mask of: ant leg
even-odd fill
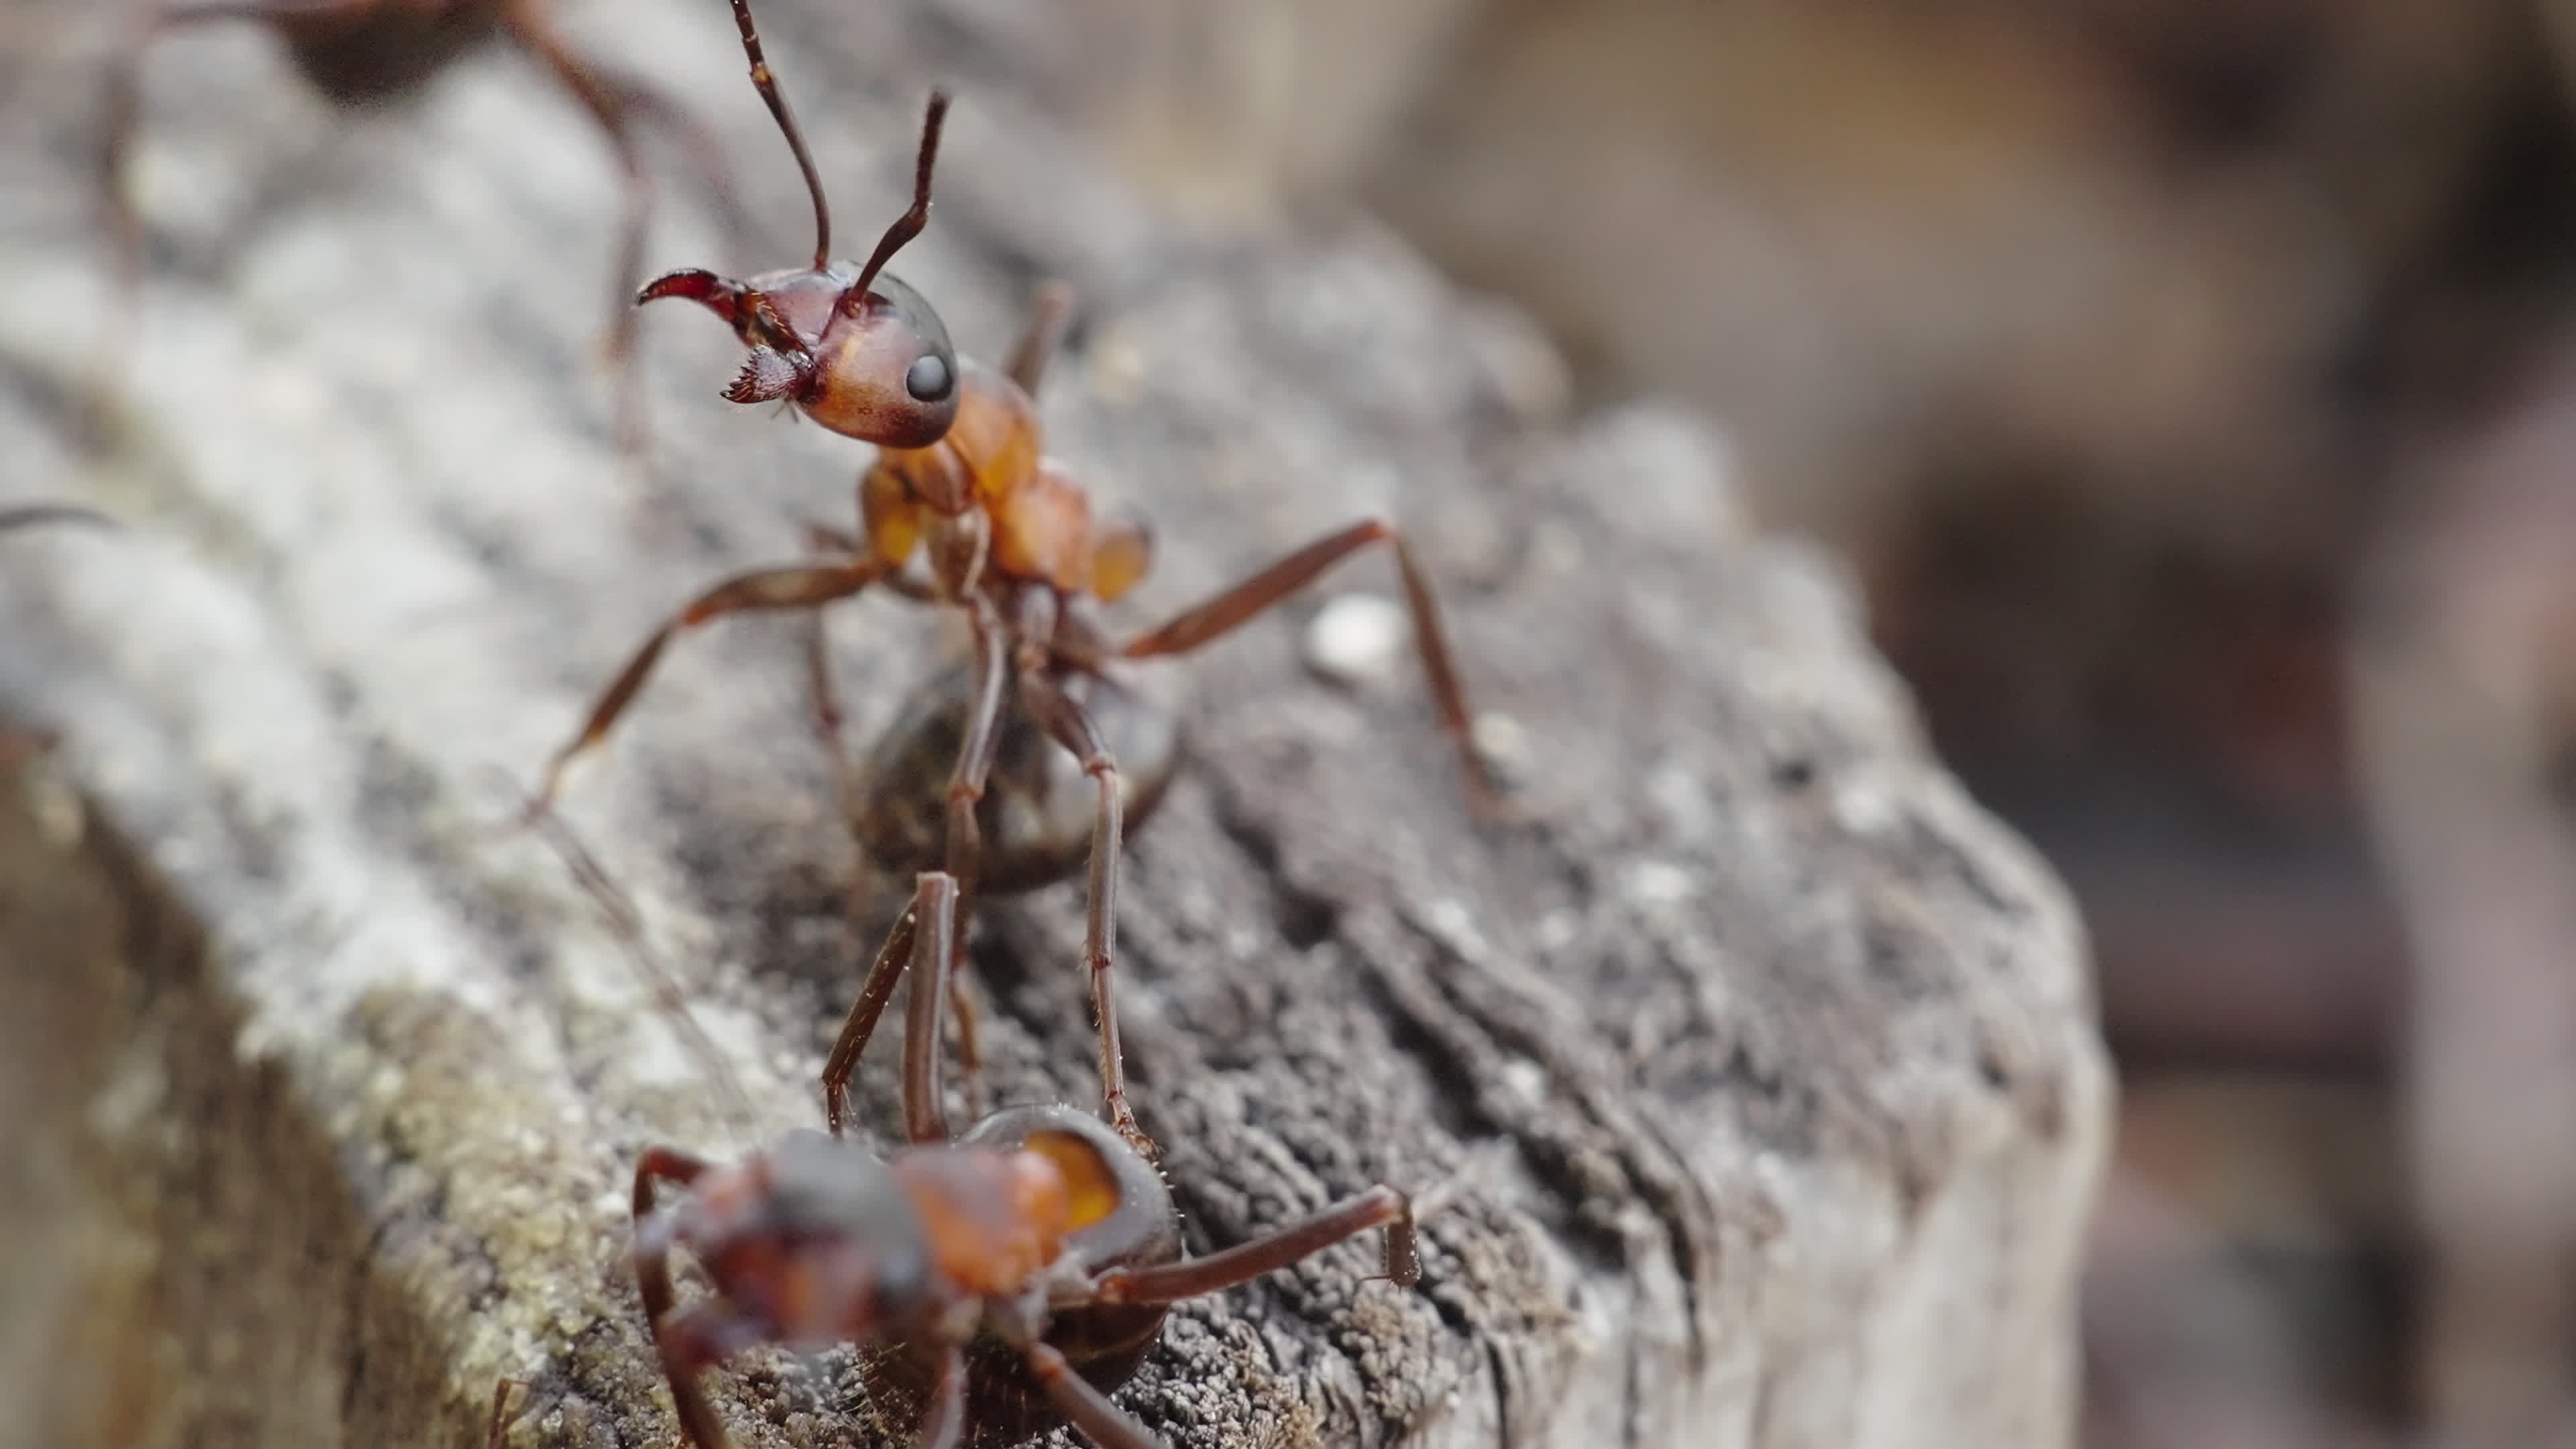
[[[685,1437],[698,1449],[728,1449],[730,1441],[696,1379],[700,1370],[726,1356],[740,1336],[730,1314],[724,1314],[711,1302],[701,1302],[676,1313],[669,1263],[670,1223],[653,1215],[657,1181],[687,1187],[712,1169],[707,1161],[678,1149],[652,1146],[637,1161],[631,1206],[636,1227],[633,1253],[640,1299]]]
[[[662,651],[676,634],[731,613],[813,608],[857,593],[878,580],[885,569],[871,562],[850,565],[793,567],[760,570],[736,576],[699,595],[656,629],[596,701],[579,734],[548,761],[540,789],[521,820],[523,825],[552,809],[570,763],[601,740],[643,686]]]
[[[1103,1093],[1103,1115],[1117,1133],[1149,1161],[1157,1159],[1160,1151],[1137,1123],[1126,1097],[1122,1053],[1112,987],[1115,939],[1116,889],[1123,845],[1122,791],[1118,768],[1090,715],[1039,669],[1023,670],[1020,679],[1022,701],[1051,737],[1075,755],[1098,786],[1099,798],[1088,862],[1085,952],[1099,1041],[1099,1069]]]
[[[862,989],[828,1057],[821,1078],[827,1124],[831,1137],[842,1137],[848,1114],[847,1086],[861,1056],[913,954],[918,919],[917,902],[903,910],[875,958]]]
[[[614,434],[619,453],[631,461],[641,461],[648,443],[641,382],[633,363],[637,313],[631,296],[641,273],[653,201],[652,181],[643,161],[628,109],[628,93],[570,50],[541,15],[538,4],[522,0],[504,6],[503,22],[515,39],[550,70],[591,114],[605,135],[625,180],[626,195],[613,281],[611,323],[601,351],[615,373]]]
[[[639,1283],[639,1294],[649,1322],[657,1322],[670,1310],[674,1297],[668,1266],[668,1231],[652,1218],[658,1181],[686,1188],[711,1169],[709,1162],[679,1149],[659,1146],[648,1148],[637,1162],[632,1189],[632,1214],[636,1227],[635,1257]]]
[[[697,1380],[700,1372],[759,1339],[759,1333],[748,1329],[732,1314],[710,1299],[651,1322],[652,1335],[683,1435],[695,1449],[731,1449],[731,1440]]]
[[[955,1449],[961,1443],[965,1424],[965,1390],[968,1374],[963,1352],[951,1346],[940,1354],[930,1398],[916,1442],[917,1449]]]
[[[1115,1406],[1106,1394],[1074,1371],[1061,1352],[1041,1339],[1030,1343],[1025,1350],[1031,1371],[1059,1412],[1099,1449],[1159,1449],[1160,1441],[1140,1423]]]
[[[920,873],[911,914],[916,922],[908,991],[903,1080],[904,1111],[908,1135],[914,1144],[949,1142],[940,1075],[940,1057],[943,1049],[940,1010],[948,992],[942,989],[942,968],[952,959],[958,900],[956,880],[944,873],[932,871]]]
[[[977,813],[998,744],[998,721],[1009,681],[1000,623],[991,601],[978,593],[970,598],[973,647],[978,683],[946,794],[944,869],[955,882],[955,920],[950,927],[953,950],[942,980],[946,982],[957,1021],[961,1080],[970,1114],[981,1117],[981,1066],[975,1002],[967,987],[966,922],[973,903],[980,870],[981,838]]]
[[[1004,367],[1005,375],[1032,397],[1037,393],[1044,367],[1060,344],[1071,315],[1073,293],[1069,284],[1052,279],[1039,287],[1028,326],[1010,353]]]
[[[1380,1185],[1292,1224],[1208,1256],[1160,1266],[1106,1269],[1091,1280],[1097,1303],[1160,1305],[1235,1286],[1294,1262],[1373,1227],[1386,1228],[1383,1277],[1406,1287],[1419,1279],[1419,1261],[1410,1201],[1395,1189]]]
[[[513,1390],[528,1387],[521,1381],[504,1377],[498,1380],[492,1399],[487,1428],[486,1449],[503,1449],[510,1420],[506,1413],[508,1402]]]
[[[1288,597],[1347,556],[1371,544],[1386,543],[1393,548],[1422,663],[1443,728],[1459,751],[1471,808],[1488,819],[1504,814],[1500,788],[1473,747],[1470,715],[1433,594],[1408,545],[1393,524],[1383,518],[1371,518],[1321,538],[1125,644],[1119,651],[1126,658],[1184,654],[1220,637]]]

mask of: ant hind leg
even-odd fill
[[[1381,1185],[1246,1242],[1200,1258],[1144,1268],[1111,1267],[1092,1279],[1097,1301],[1115,1304],[1165,1304],[1234,1286],[1293,1263],[1376,1226],[1386,1229],[1382,1277],[1407,1288],[1419,1280],[1419,1259],[1411,1201],[1395,1189]]]
[[[1426,577],[1401,533],[1388,520],[1373,517],[1318,539],[1156,627],[1129,640],[1119,651],[1124,658],[1147,658],[1188,653],[1227,634],[1294,594],[1346,557],[1375,543],[1393,548],[1421,662],[1444,730],[1458,751],[1470,806],[1480,818],[1495,819],[1508,815],[1502,791],[1473,745],[1470,714],[1445,630]]]

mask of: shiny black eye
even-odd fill
[[[907,370],[905,384],[908,392],[918,402],[935,402],[943,399],[951,392],[954,382],[953,370],[945,358],[936,354],[927,354],[916,359]]]

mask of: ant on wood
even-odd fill
[[[882,1158],[843,1138],[848,1067],[837,1052],[821,1078],[830,1135],[801,1130],[729,1167],[665,1145],[644,1151],[632,1179],[633,1253],[641,1303],[684,1435],[695,1449],[727,1449],[730,1441],[697,1379],[704,1370],[757,1343],[804,1347],[851,1341],[871,1350],[861,1368],[875,1400],[918,1419],[922,1449],[1021,1442],[1064,1419],[1103,1449],[1155,1449],[1157,1437],[1108,1399],[1150,1352],[1172,1303],[1240,1285],[1373,1229],[1384,1230],[1380,1277],[1409,1288],[1421,1277],[1413,1200],[1382,1184],[1205,1258],[1185,1259],[1171,1192],[1151,1160],[1096,1117],[1063,1105],[1006,1106],[952,1139],[941,1080],[942,969],[952,956],[959,883],[936,870],[919,875],[914,898],[881,946],[851,1020],[874,1022],[899,982],[909,981],[900,1090],[907,1144]],[[751,1116],[742,1093],[645,942],[640,914],[567,826],[549,816],[539,822],[738,1114]],[[712,1286],[710,1295],[679,1306],[669,1260],[675,1247],[697,1258]]]
[[[969,615],[976,687],[945,791],[941,850],[963,911],[982,882],[983,848],[978,806],[987,789],[1005,697],[1078,762],[1097,794],[1088,858],[1086,939],[1107,1119],[1139,1152],[1153,1152],[1126,1102],[1111,996],[1117,864],[1127,801],[1121,769],[1082,694],[1118,662],[1184,654],[1220,638],[1371,544],[1392,548],[1435,706],[1460,755],[1472,805],[1491,815],[1500,792],[1471,742],[1468,709],[1428,582],[1400,532],[1385,518],[1369,518],[1324,536],[1154,628],[1117,641],[1094,613],[1129,592],[1150,566],[1151,536],[1140,523],[1097,520],[1081,482],[1046,455],[1033,393],[1068,304],[1052,289],[1002,372],[958,358],[936,313],[918,293],[881,269],[927,225],[934,162],[948,99],[935,91],[923,120],[911,207],[887,229],[863,267],[831,261],[829,212],[817,169],[764,56],[747,0],[732,0],[752,79],[804,174],[817,221],[813,265],[738,281],[701,270],[676,271],[645,286],[638,301],[680,297],[703,305],[735,329],[751,352],[725,396],[738,404],[789,400],[818,423],[881,449],[857,486],[862,535],[812,531],[839,558],[740,574],[698,595],[656,629],[596,701],[579,733],[549,761],[534,811],[550,809],[569,763],[607,735],[675,635],[735,612],[813,609],[877,586]],[[962,952],[948,968],[970,1095],[978,1062]],[[837,734],[838,715],[818,641],[810,641],[820,719]]]
[[[238,19],[266,24],[280,33],[301,73],[328,98],[343,107],[369,107],[415,90],[458,55],[501,36],[544,65],[600,127],[622,173],[626,196],[604,355],[617,374],[616,430],[621,449],[632,456],[643,448],[642,394],[631,365],[636,323],[627,293],[642,268],[653,194],[637,135],[639,122],[657,123],[681,147],[727,216],[739,214],[719,145],[688,111],[638,78],[621,75],[572,51],[547,16],[545,0],[205,0],[197,5],[145,0],[136,11],[132,32],[110,69],[97,172],[126,314],[109,334],[121,342],[130,337],[143,268],[143,228],[126,173],[141,111],[141,68],[153,41],[171,30]]]
[[[854,1341],[882,1349],[865,1364],[872,1394],[916,1410],[923,1449],[1019,1442],[1062,1418],[1103,1449],[1153,1449],[1159,1440],[1107,1397],[1143,1361],[1173,1303],[1241,1284],[1374,1228],[1385,1229],[1383,1277],[1409,1288],[1420,1276],[1411,1203],[1382,1184],[1291,1224],[1203,1258],[1184,1259],[1170,1192],[1148,1157],[1090,1114],[1060,1105],[1007,1106],[951,1140],[939,1081],[943,968],[950,958],[959,884],[944,873],[925,871],[862,996],[881,1008],[896,978],[910,971],[902,1087],[909,1145],[881,1159],[842,1139],[837,1106],[830,1137],[805,1131],[728,1168],[668,1146],[645,1151],[633,1178],[634,1253],[639,1292],[684,1434],[695,1449],[722,1449],[730,1443],[696,1377],[748,1344]],[[713,1294],[677,1308],[670,1267],[672,1249],[685,1247],[707,1271]],[[826,1070],[826,1100],[837,1104],[846,1081]],[[658,1201],[663,1184],[685,1191],[669,1205]]]

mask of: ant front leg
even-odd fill
[[[688,1187],[712,1169],[707,1161],[676,1148],[652,1147],[639,1159],[633,1182],[634,1258],[640,1299],[684,1434],[696,1449],[729,1449],[729,1439],[697,1381],[700,1370],[726,1356],[730,1319],[715,1302],[701,1302],[684,1311],[673,1312],[675,1298],[669,1266],[670,1234],[669,1220],[653,1217],[657,1182]]]
[[[636,1235],[635,1255],[641,1299],[649,1321],[659,1319],[669,1311],[675,1299],[668,1268],[668,1231],[663,1223],[653,1218],[656,1198],[655,1184],[666,1182],[686,1189],[711,1169],[708,1161],[676,1148],[657,1147],[648,1148],[638,1162],[633,1179],[631,1209]]]
[[[1122,1051],[1112,985],[1115,950],[1116,889],[1123,846],[1123,806],[1120,772],[1092,718],[1041,669],[1024,669],[1020,676],[1021,699],[1049,735],[1077,758],[1100,792],[1088,862],[1085,952],[1099,1041],[1099,1069],[1103,1093],[1103,1113],[1113,1129],[1150,1162],[1159,1157],[1159,1150],[1138,1123],[1126,1098]]]
[[[1420,1280],[1416,1233],[1409,1199],[1395,1189],[1381,1185],[1292,1224],[1209,1256],[1143,1268],[1111,1267],[1091,1280],[1096,1301],[1107,1304],[1163,1305],[1232,1287],[1283,1267],[1374,1227],[1386,1229],[1383,1277],[1408,1288]]]
[[[570,764],[602,739],[643,686],[663,650],[676,634],[733,613],[812,608],[858,593],[883,576],[885,568],[869,561],[850,565],[775,568],[739,575],[705,592],[668,619],[641,646],[594,705],[581,731],[548,762],[539,791],[523,816],[523,825],[552,809]]]
[[[1444,731],[1458,749],[1471,809],[1487,820],[1506,814],[1499,787],[1474,748],[1469,711],[1434,597],[1415,557],[1394,524],[1382,518],[1371,518],[1315,541],[1125,644],[1119,652],[1125,657],[1138,659],[1187,653],[1226,634],[1295,593],[1342,559],[1372,544],[1388,543],[1394,552],[1419,654]]]

